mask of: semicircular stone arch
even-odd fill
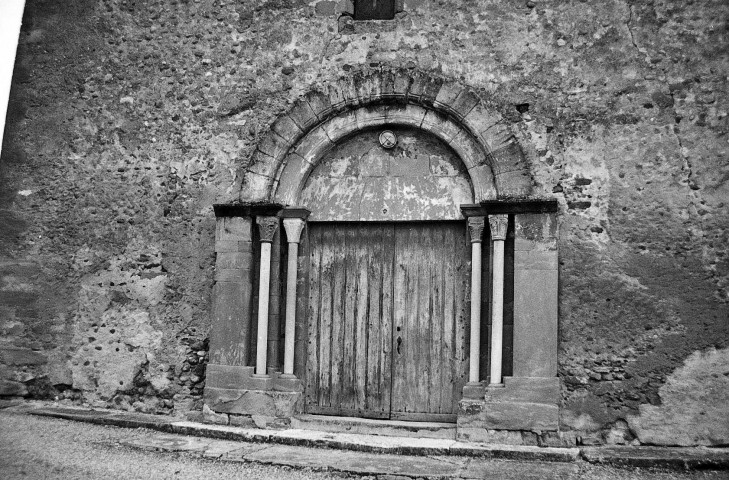
[[[512,131],[510,123],[493,109],[487,108],[477,93],[462,84],[417,72],[399,71],[360,72],[329,85],[326,91],[312,90],[286,113],[278,118],[258,145],[243,179],[240,197],[243,202],[273,202],[285,205],[296,205],[309,176],[324,156],[347,138],[380,127],[402,127],[421,131],[448,145],[462,162],[473,190],[473,201],[501,200],[530,197],[532,190],[532,180],[524,153]]]

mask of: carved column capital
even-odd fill
[[[305,225],[305,221],[300,218],[283,218],[283,224],[286,232],[287,238],[289,243],[299,243],[301,234]]]
[[[489,215],[489,220],[491,235],[492,240],[505,240],[507,231],[508,221],[508,215]]]
[[[485,217],[468,217],[468,224],[471,242],[472,243],[478,243],[482,242],[482,236],[485,224]]]
[[[272,242],[280,220],[276,217],[270,216],[256,216],[256,222],[259,228],[260,240],[262,242],[266,242],[270,243]]]

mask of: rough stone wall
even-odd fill
[[[203,0],[28,0],[19,46],[0,172],[0,395],[49,396],[147,411],[183,412],[199,408],[210,321],[214,226],[211,204],[237,197],[240,177],[256,145],[272,121],[306,91],[362,69],[407,68],[456,79],[476,89],[506,117],[514,121],[535,175],[536,190],[560,199],[560,375],[563,381],[562,429],[583,443],[640,441],[650,443],[729,444],[726,358],[729,351],[729,184],[728,5],[723,1],[546,1],[406,0],[394,22],[353,22],[340,16],[350,2],[282,0],[251,1]],[[690,385],[702,389],[703,395],[680,395]]]

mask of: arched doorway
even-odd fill
[[[304,184],[297,202],[310,210],[303,263],[308,276],[308,293],[303,314],[306,320],[306,355],[301,366],[306,410],[310,413],[397,419],[455,421],[462,390],[468,379],[469,241],[459,205],[473,203],[472,185],[462,161],[451,148],[434,136],[413,127],[387,126],[363,130],[337,143],[317,163]]]
[[[558,425],[559,381],[557,374],[558,290],[557,201],[534,193],[534,179],[512,122],[497,113],[506,107],[459,83],[419,72],[380,70],[356,73],[301,97],[262,137],[244,174],[239,197],[213,207],[217,218],[210,359],[205,386],[205,403],[212,411],[229,415],[231,422],[254,416],[276,426],[307,410],[334,408],[330,413],[411,418],[443,415],[452,417],[453,405],[442,391],[463,382],[464,355],[468,355],[468,383],[452,397],[458,402],[457,433],[459,439],[488,441],[493,430],[556,430]],[[372,142],[366,135],[392,129],[396,136],[419,135],[433,149],[439,141],[452,159],[443,170],[434,169],[431,156],[388,163],[394,168],[376,174],[377,158],[358,155],[355,171],[336,163],[338,152],[352,140]],[[504,255],[508,224],[512,230],[513,293],[512,366],[504,370]],[[456,348],[457,367],[444,367],[444,330],[464,333],[467,344]],[[444,314],[447,295],[450,311],[469,298],[470,320],[467,326],[453,314]],[[442,281],[444,272],[457,272],[470,257],[470,278],[456,274],[452,295]],[[431,372],[448,371],[437,398]],[[398,345],[408,372],[398,373],[396,357]],[[328,358],[327,368],[315,367],[309,357]],[[337,339],[323,356],[321,337]],[[308,307],[316,302],[332,311],[322,318],[320,305],[313,314]],[[438,347],[424,364],[414,356]],[[488,372],[482,371],[480,352],[488,351]],[[332,402],[332,380],[335,368],[339,387]],[[481,348],[481,336],[489,337],[488,348]],[[470,256],[458,250],[470,242]]]

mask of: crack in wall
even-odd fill
[[[637,44],[635,40],[634,34],[632,28],[633,13],[633,9],[632,5],[627,5],[629,14],[626,23],[626,27],[630,36],[631,41],[632,45],[639,51],[640,54],[640,49]]]

